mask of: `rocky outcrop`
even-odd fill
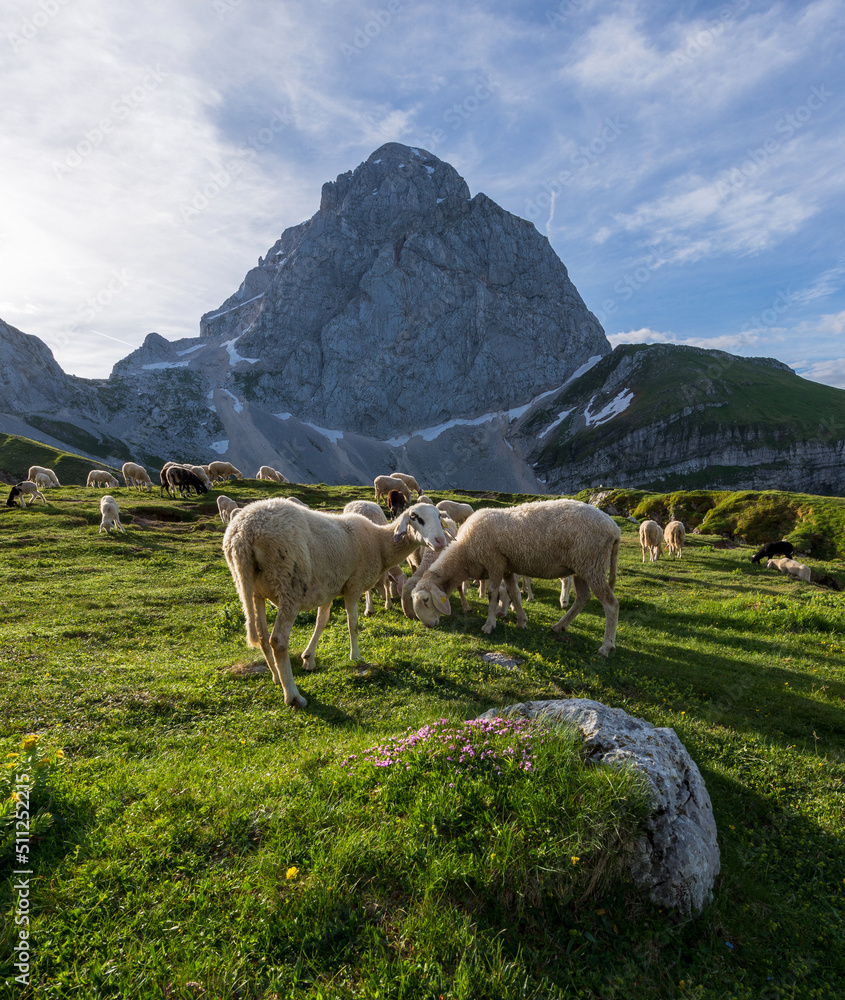
[[[613,766],[631,766],[646,778],[651,792],[651,813],[645,834],[638,843],[631,866],[632,879],[657,903],[684,915],[697,914],[710,899],[715,879],[720,870],[720,855],[711,801],[699,770],[672,729],[655,727],[622,711],[585,698],[524,703],[486,712],[481,719],[514,714],[551,723],[567,723],[581,730],[588,760]]]

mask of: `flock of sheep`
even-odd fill
[[[375,501],[352,501],[338,514],[312,510],[298,499],[276,497],[241,506],[221,493],[216,503],[224,525],[223,550],[244,610],[248,643],[261,649],[275,682],[282,685],[286,704],[302,708],[306,704],[293,679],[288,641],[299,611],[317,609],[316,627],[302,656],[304,668],[313,670],[317,645],[337,597],[344,598],[352,659],[358,659],[358,601],[365,596],[365,615],[374,613],[373,590],[377,590],[389,611],[392,597],[399,598],[404,614],[434,628],[451,611],[450,594],[458,590],[465,612],[467,583],[478,580],[480,597],[487,591],[488,613],[482,630],[489,635],[512,604],[519,628],[528,626],[518,586],[520,576],[530,601],[532,577],[562,580],[560,606],[566,609],[573,585],[576,599],[551,630],[564,632],[594,594],[604,608],[605,628],[599,655],[608,656],[614,649],[620,603],[614,595],[621,530],[613,519],[598,508],[576,500],[556,499],[525,503],[514,507],[475,509],[469,504],[443,500],[435,505],[412,476],[399,472],[374,479]],[[167,462],[160,472],[160,495],[204,494],[215,484],[243,474],[227,461],[198,466]],[[643,562],[658,560],[664,545],[671,556],[682,558],[686,529],[675,519],[662,528],[651,519],[638,526]],[[32,466],[27,479],[13,486],[6,505],[47,498],[38,489],[60,485],[53,470]],[[810,581],[809,569],[792,559],[792,547],[787,541],[766,544],[752,559],[755,563],[766,557],[768,566]],[[113,495],[101,498],[101,532],[124,531]],[[124,463],[122,473],[127,487],[150,490],[154,486],[146,469],[135,463]],[[117,487],[120,482],[106,470],[92,470],[86,479],[89,487]],[[289,481],[278,471],[263,465],[255,478],[282,483]],[[268,600],[279,609],[271,632],[265,611]],[[390,522],[378,500],[384,500],[394,520]],[[407,561],[413,573],[408,578],[401,565]]]

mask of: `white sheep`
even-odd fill
[[[639,531],[639,539],[642,549],[642,561],[645,562],[647,550],[649,554],[651,562],[656,562],[662,553],[663,535],[662,530],[657,522],[653,520],[646,520],[640,524]]]
[[[233,512],[241,509],[236,501],[222,494],[217,497],[217,504],[218,510],[221,520],[225,523],[229,520]]]
[[[677,558],[682,558],[682,554],[685,541],[685,528],[682,522],[675,520],[671,520],[665,527],[663,533],[663,538],[666,546],[667,554],[673,555]]]
[[[99,533],[104,531],[108,534],[112,526],[121,532],[126,533],[119,519],[119,507],[117,502],[112,495],[104,495],[101,499],[100,506],[102,517]]]
[[[24,508],[25,503],[33,503],[35,499],[40,499],[47,503],[46,498],[38,489],[35,483],[29,480],[19,482],[13,486],[7,499],[6,504],[10,507],[14,506],[15,499],[19,501],[21,508]]]
[[[470,504],[454,501],[446,500],[442,500],[435,505],[442,512],[453,519],[459,525],[466,521],[474,512],[474,508]]]
[[[613,592],[616,576],[621,531],[610,516],[594,507],[574,500],[558,499],[501,509],[489,508],[477,511],[464,524],[457,539],[419,580],[413,594],[414,611],[424,624],[430,625],[435,615],[451,613],[448,595],[462,580],[488,578],[490,587],[488,616],[482,630],[489,634],[495,628],[499,585],[504,579],[517,616],[517,625],[524,628],[527,623],[513,573],[549,579],[574,575],[576,598],[572,607],[552,628],[557,632],[565,630],[586,604],[592,592],[602,604],[605,612],[605,634],[599,653],[605,656],[614,650],[619,604]]]
[[[401,479],[390,476],[381,475],[376,477],[374,481],[375,495],[375,502],[378,502],[381,497],[386,497],[391,489],[395,489],[401,492],[405,498],[407,502],[410,502],[410,490],[406,483]]]
[[[333,598],[342,596],[346,607],[351,659],[359,659],[357,602],[364,592],[373,587],[386,570],[401,563],[410,551],[423,544],[442,550],[447,543],[439,513],[433,506],[417,504],[405,511],[399,521],[380,527],[359,514],[331,514],[302,507],[285,499],[277,498],[250,503],[228,526],[223,539],[223,550],[244,608],[248,643],[262,650],[275,682],[283,686],[286,704],[303,707],[307,704],[294,683],[289,654],[290,633],[299,611],[318,608],[316,628],[302,656],[304,668],[313,669],[317,644],[330,616]],[[268,630],[265,601],[270,600],[278,609],[272,635]]]
[[[36,476],[40,473],[47,476],[51,480],[52,486],[59,487],[60,484],[56,474],[52,469],[45,467],[33,466],[29,468],[26,481],[36,481]]]
[[[52,479],[44,472],[37,472],[33,478],[33,480],[39,488],[44,489],[53,488],[55,485]]]
[[[271,467],[263,464],[259,469],[255,477],[256,479],[274,481],[280,484],[288,483],[288,479],[283,474]]]
[[[384,596],[385,610],[392,610],[391,594],[394,588],[400,595],[405,576],[400,566],[396,565],[385,571],[376,583],[376,589]],[[366,517],[376,525],[384,525],[388,523],[388,519],[379,504],[369,501],[357,500],[347,503],[343,509],[343,513],[356,513]],[[372,589],[365,591],[365,615],[369,616],[375,613]]]
[[[428,503],[434,505],[434,501],[426,495],[422,493],[418,495],[416,502],[420,503],[425,502],[423,503]]]
[[[188,470],[193,472],[209,490],[212,486],[212,482],[208,474],[203,466],[187,464],[183,466]]]
[[[401,592],[401,603],[404,615],[410,619],[417,619],[413,604],[413,592],[417,583],[439,556],[440,552],[426,547],[415,551],[418,557],[413,574],[408,578],[404,580]],[[458,535],[458,527],[452,519],[443,515],[442,519],[447,535],[447,540],[450,545]],[[467,614],[471,609],[466,597],[466,585],[464,581],[458,588],[462,609]],[[433,625],[439,624],[439,614]]]
[[[797,578],[809,583],[811,580],[811,572],[809,567],[795,560],[787,558],[780,559],[769,559],[767,562],[767,569],[776,569],[783,573]]]
[[[122,467],[122,473],[127,487],[135,486],[149,490],[152,490],[152,480],[144,467],[134,462],[125,462]]]
[[[395,478],[402,480],[406,485],[410,489],[417,493],[418,497],[417,502],[422,502],[418,499],[422,491],[418,484],[417,480],[411,475],[399,472],[395,472],[390,475]]]
[[[112,474],[105,470],[91,470],[87,477],[86,486],[91,487],[104,487],[115,488],[119,487],[119,482]]]
[[[203,466],[212,483],[219,479],[222,482],[233,476],[239,479],[243,478],[242,473],[235,467],[231,463],[223,461],[212,461],[207,467]]]

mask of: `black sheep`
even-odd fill
[[[781,540],[767,543],[760,548],[752,557],[752,563],[758,563],[763,559],[769,559],[777,555],[782,555],[792,559],[794,552],[794,548],[791,542]]]
[[[206,493],[208,489],[195,473],[180,466],[174,465],[163,471],[167,481],[168,491],[178,489],[182,496],[190,495],[192,488],[198,495]]]
[[[406,508],[406,497],[399,490],[391,489],[387,495],[387,504],[390,510],[392,517],[395,518]]]

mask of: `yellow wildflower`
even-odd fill
[[[286,879],[289,880],[296,878],[299,873],[299,868],[292,866],[287,869],[286,875]]]
[[[580,857],[578,856],[571,856],[571,861],[573,865],[575,865],[580,861]]]
[[[22,743],[22,746],[25,751],[29,751],[37,744],[38,740],[38,735],[33,733],[26,736]]]

